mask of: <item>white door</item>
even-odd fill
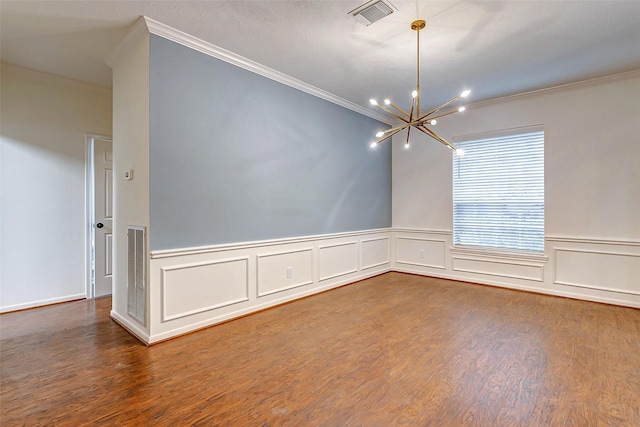
[[[112,229],[113,211],[113,181],[112,158],[112,142],[95,138],[94,143],[94,228],[94,243],[95,251],[94,255],[95,269],[94,296],[98,297],[112,294],[112,265],[113,243]]]

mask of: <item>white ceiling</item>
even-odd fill
[[[421,32],[421,68],[422,104],[428,107],[440,104],[466,88],[472,88],[471,102],[612,74],[640,69],[640,1],[392,1],[399,11],[366,28],[347,13],[362,4],[365,0],[263,1],[12,1],[0,0],[2,62],[105,86],[111,86],[111,70],[103,61],[135,21],[143,15],[308,83],[359,105],[367,106],[369,97],[390,97],[401,106],[408,107],[410,92],[415,87],[416,33],[409,28],[411,22],[418,18],[427,20],[427,28]]]

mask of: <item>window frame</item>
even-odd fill
[[[543,132],[543,137],[542,157],[543,179],[542,185],[543,189],[543,207],[542,250],[538,251],[530,249],[524,249],[474,245],[456,244],[455,197],[455,191],[456,157],[452,158],[452,246],[451,251],[460,254],[493,256],[504,258],[523,260],[529,260],[537,262],[545,262],[549,258],[545,256],[546,250],[546,199],[544,189],[545,185],[544,174],[544,153],[546,138],[546,133],[543,124],[534,125],[457,136],[453,137],[454,145],[458,146],[468,141],[514,136],[535,132]],[[458,155],[453,152],[453,156]]]

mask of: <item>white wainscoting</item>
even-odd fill
[[[453,248],[451,231],[396,228],[298,238],[150,252],[148,335],[134,323],[120,317],[116,319],[145,342],[154,343],[280,304],[390,271],[396,271],[490,285],[587,300],[640,308],[640,242],[614,240],[547,237],[545,255],[522,254]]]
[[[446,269],[445,261],[446,255],[446,240],[441,238],[411,237],[398,236],[396,246],[397,250],[396,263],[405,264],[441,269]]]
[[[163,322],[249,300],[248,289],[248,257],[175,265],[161,268],[161,283],[162,313],[161,317]]]
[[[172,250],[154,251],[150,252],[148,336],[140,336],[140,330],[135,333],[147,343],[157,342],[270,307],[390,271],[391,229],[381,229],[298,238]]]
[[[319,260],[318,264],[319,276],[318,280],[323,281],[356,272],[358,271],[358,241],[348,241],[350,242],[339,243],[328,245],[319,246]]]
[[[632,307],[640,307],[640,242],[615,240],[554,237],[548,236],[545,240],[545,255],[523,254],[453,248],[451,231],[394,228],[391,247],[396,249],[392,256],[391,269],[397,271],[491,285]]]
[[[475,251],[450,249],[453,271],[503,277],[536,281],[541,282],[544,280],[544,265],[547,261],[546,257],[526,257],[522,258],[510,256],[504,254],[492,255]]]
[[[613,249],[606,243],[599,245],[588,244],[591,246],[606,246],[599,249],[588,249],[564,247],[554,247],[555,259],[554,284],[603,291],[640,296],[640,250],[621,251],[619,246]]]
[[[301,286],[308,285],[313,283],[313,247],[290,251],[283,251],[257,255],[258,260],[257,267],[257,281],[258,289],[257,296],[260,297]]]
[[[360,265],[362,270],[378,267],[390,263],[391,247],[389,237],[376,237],[378,238],[366,239],[362,239],[361,242],[362,248],[361,252]]]

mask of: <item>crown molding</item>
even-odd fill
[[[479,107],[492,105],[537,95],[545,94],[549,94],[562,91],[595,85],[622,80],[640,77],[640,69],[636,69],[619,73],[602,76],[563,84],[514,94],[488,99],[466,104],[467,109],[474,107]]]
[[[387,124],[392,124],[389,118],[381,114],[356,104],[282,73],[205,41],[144,16],[140,18],[145,22],[150,33],[159,36],[210,56],[247,70],[304,92]]]

